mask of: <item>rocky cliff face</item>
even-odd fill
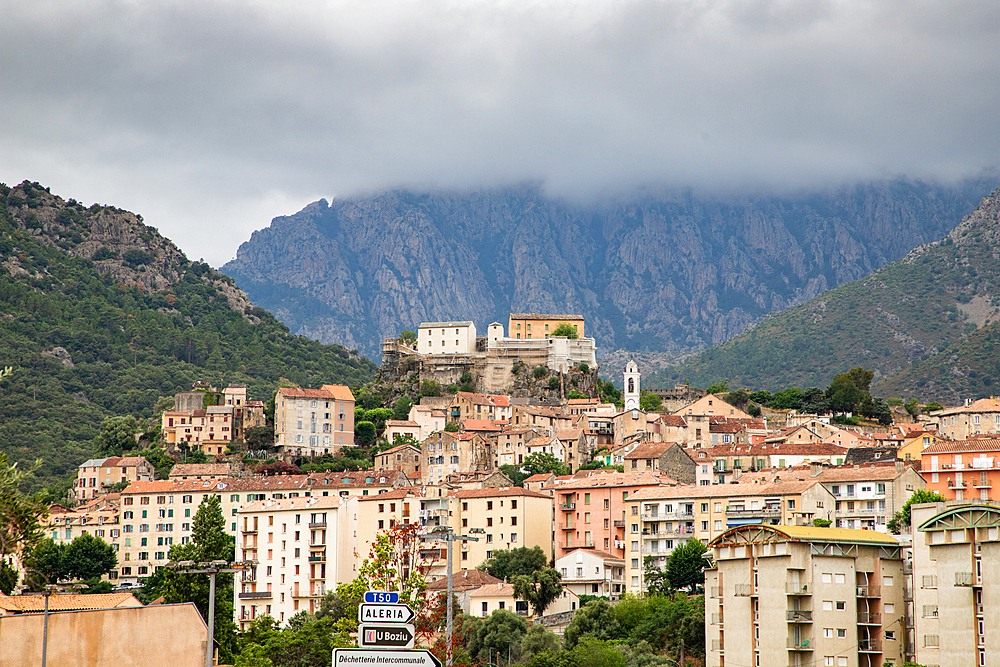
[[[129,287],[136,286],[146,293],[166,292],[180,279],[190,263],[181,251],[154,228],[145,225],[139,215],[118,208],[96,204],[86,207],[72,199],[66,201],[36,183],[25,181],[12,189],[7,199],[7,212],[15,225],[48,246],[57,246],[71,256],[91,260],[99,273]],[[243,314],[251,307],[250,299],[226,277],[203,265],[197,271],[202,281],[216,288],[226,299],[230,308]],[[19,256],[11,256],[4,259],[4,265],[15,275],[23,271]],[[245,319],[254,320],[253,316],[244,314]]]
[[[872,183],[794,197],[746,196],[725,199],[698,197],[689,192],[656,193],[582,207],[551,199],[532,186],[465,193],[418,194],[394,191],[363,198],[315,202],[293,216],[277,218],[240,247],[236,259],[222,267],[257,304],[277,314],[293,331],[326,342],[338,342],[377,357],[380,338],[434,319],[472,319],[480,328],[494,320],[506,324],[508,312],[571,312],[584,314],[603,354],[616,350],[680,353],[731,339],[768,313],[801,303],[832,287],[862,277],[923,243],[943,237],[995,184],[984,178],[949,187],[906,181]]]

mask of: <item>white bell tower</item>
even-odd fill
[[[624,410],[635,410],[640,408],[640,372],[638,367],[634,360],[630,360],[625,369],[623,376],[623,388]]]

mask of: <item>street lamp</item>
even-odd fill
[[[452,644],[453,630],[453,575],[452,552],[452,543],[456,541],[478,541],[479,538],[455,534],[450,526],[439,526],[427,535],[427,539],[447,541],[447,612],[446,629],[447,633],[446,644],[446,667],[452,667],[453,661],[453,648]],[[484,529],[472,528],[469,533],[485,533]]]
[[[179,574],[208,574],[210,578],[209,613],[207,622],[208,628],[208,638],[206,648],[206,667],[212,667],[214,631],[216,576],[223,573],[235,573],[256,566],[258,562],[254,560],[246,561],[229,562],[224,560],[217,560],[196,563],[187,559],[186,561],[169,562],[165,565]]]
[[[46,584],[41,594],[44,596],[43,623],[42,667],[46,667],[47,659],[47,632],[49,609],[49,597],[58,590],[58,586],[51,584]],[[90,587],[87,584],[79,583],[70,585],[72,589],[85,589]]]

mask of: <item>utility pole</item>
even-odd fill
[[[239,572],[257,565],[257,561],[247,561],[230,563],[224,560],[217,560],[213,561],[196,563],[192,561],[169,562],[165,565],[180,574],[208,574],[210,578],[210,588],[208,618],[207,620],[208,632],[206,648],[206,667],[212,667],[213,662],[216,578],[217,574]]]
[[[453,661],[453,575],[452,544],[456,541],[478,541],[479,538],[455,534],[450,526],[439,526],[427,535],[427,539],[445,541],[447,542],[447,607],[446,630],[446,667],[452,667]],[[484,529],[470,529],[470,533],[484,533]]]

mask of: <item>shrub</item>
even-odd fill
[[[544,377],[547,373],[547,369],[543,366],[538,366],[533,369],[533,374],[536,379],[540,379]]]
[[[549,389],[554,390],[559,388],[560,383],[559,378],[555,376],[551,376],[548,381],[548,385]]]

